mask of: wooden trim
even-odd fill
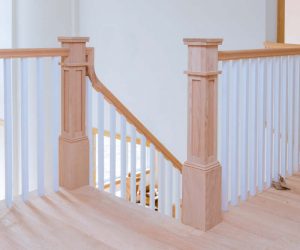
[[[285,0],[278,0],[277,7],[277,42],[280,43],[284,43],[285,41]]]
[[[292,44],[282,43],[278,43],[266,41],[264,44],[265,48],[270,49],[274,49],[278,48],[276,49],[281,48],[279,49],[288,48],[300,48],[300,44]]]
[[[106,130],[104,132],[104,136],[106,137],[110,137],[110,131]],[[94,128],[92,129],[93,133],[94,136],[98,134],[98,129],[96,128]],[[114,137],[118,140],[121,140],[121,136],[120,133],[116,133],[116,137]],[[126,136],[126,140],[129,144],[130,143],[132,139],[131,138],[130,136]],[[136,139],[136,144],[141,145],[141,139],[139,138]],[[151,146],[150,145],[150,141],[147,141],[146,144],[147,147]]]
[[[64,56],[68,56],[69,52],[69,48],[38,48],[34,49],[0,49],[0,58],[15,58],[34,57],[49,57]]]
[[[283,56],[296,55],[300,55],[300,48],[296,47],[298,48],[286,48],[266,49],[246,50],[226,51],[220,51],[218,55],[219,59],[219,61],[233,60],[246,59],[257,58],[268,57]]]
[[[4,126],[4,120],[2,119],[0,119],[0,126]]]
[[[171,161],[175,168],[177,168],[181,173],[182,169],[182,163],[162,144],[143,124],[123,105],[112,93],[109,89],[105,87],[103,83],[99,80],[95,72],[94,65],[94,49],[90,47],[87,51],[88,62],[87,73],[90,79],[95,90],[102,93],[107,101],[115,106],[119,113],[125,116],[128,122],[135,126],[137,130],[147,138],[147,140],[151,142],[156,148],[159,151],[170,161]]]

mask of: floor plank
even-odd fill
[[[281,191],[270,189],[253,197],[235,207],[230,207],[229,212],[224,213],[224,221],[210,231],[205,233],[201,232],[151,210],[143,208],[92,188],[86,187],[70,192],[64,190],[41,198],[34,196],[26,204],[18,200],[11,209],[0,209],[0,249],[121,249],[269,249],[300,249],[300,173],[287,180],[291,191]]]

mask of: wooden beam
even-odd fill
[[[285,0],[278,0],[277,7],[277,42],[280,43],[284,43],[285,41]]]

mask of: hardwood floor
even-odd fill
[[[101,193],[94,189],[87,187],[72,192],[62,191],[56,194],[51,194],[42,198],[34,197],[27,203],[17,202],[12,209],[0,209],[0,250],[15,249],[160,249],[300,249],[300,173],[287,180],[292,190],[290,191],[279,191],[270,189],[252,198],[236,207],[231,207],[229,212],[224,213],[224,221],[212,230],[206,233],[195,230],[157,213],[123,201],[106,193]]]

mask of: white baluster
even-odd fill
[[[155,208],[155,149],[153,144],[150,144],[150,208],[154,210]]]
[[[165,214],[169,216],[172,216],[172,206],[173,202],[172,197],[173,192],[172,191],[172,186],[173,178],[172,171],[172,167],[168,161],[167,160],[166,167],[166,187],[166,192],[165,197],[166,202],[165,206]]]
[[[86,127],[88,137],[89,139],[89,184],[90,186],[94,186],[94,160],[93,153],[94,155],[93,144],[93,140],[92,121],[92,89],[91,82],[88,77],[86,81],[86,91],[87,93],[86,97],[87,121],[87,129]]]
[[[173,170],[175,174],[174,179],[174,187],[173,187],[175,191],[174,195],[175,209],[175,217],[178,221],[181,217],[180,212],[180,174],[179,170],[178,170],[174,168]]]
[[[273,59],[274,65],[273,75],[274,93],[274,158],[273,163],[274,175],[273,177],[275,181],[278,181],[279,170],[280,158],[280,133],[279,135],[280,127],[280,81],[279,83],[280,77],[280,59],[281,58],[277,57]]]
[[[131,127],[131,163],[130,182],[130,192],[131,202],[135,203],[136,201],[136,129],[132,124]]]
[[[115,194],[116,188],[116,110],[114,106],[112,105],[110,105],[110,193]]]
[[[259,88],[257,88],[257,103],[258,101],[257,110],[257,128],[258,142],[257,144],[258,150],[257,175],[258,183],[258,188],[259,192],[263,192],[264,182],[264,174],[265,166],[264,162],[265,158],[265,84],[265,59],[260,59],[259,63],[258,80],[259,80],[258,84]]]
[[[222,84],[222,108],[221,112],[222,118],[222,136],[221,140],[222,146],[221,151],[222,149],[222,156],[221,160],[222,164],[222,209],[226,211],[227,209],[228,211],[228,138],[228,125],[229,121],[228,116],[228,111],[229,105],[228,98],[229,66],[228,62],[223,62],[222,67],[223,68],[222,75],[221,86]]]
[[[5,198],[7,206],[10,207],[12,206],[13,196],[13,179],[12,175],[13,163],[13,130],[12,107],[12,86],[11,63],[11,59],[4,59],[4,118],[5,124],[4,122],[5,140]]]
[[[296,57],[295,58],[295,68],[294,75],[295,73],[294,82],[294,116],[293,114],[294,119],[294,123],[293,148],[294,146],[293,153],[293,171],[296,172],[298,171],[298,163],[299,153],[298,155],[299,147],[299,103],[299,90],[300,92],[299,85],[300,80],[299,77],[300,57],[298,56]]]
[[[124,116],[121,116],[121,122],[120,120],[121,130],[121,197],[125,199],[126,197],[126,172],[127,174],[126,168],[127,156],[126,158],[127,152],[127,148],[126,135],[126,120]]]
[[[158,208],[159,212],[164,213],[165,207],[165,186],[165,161],[164,157],[162,153],[159,153],[159,164],[158,173],[159,177],[158,192]]]
[[[240,95],[240,116],[241,118],[240,141],[241,148],[240,153],[240,182],[241,196],[241,200],[246,200],[248,195],[248,112],[249,90],[249,60],[243,60],[241,63],[241,72]]]
[[[267,187],[271,186],[272,175],[273,157],[273,84],[272,73],[273,69],[272,64],[272,59],[268,57],[267,62],[267,88],[266,92],[267,96],[267,102],[266,107],[267,105],[266,114],[267,121],[266,126],[266,135],[267,133],[266,140],[266,183]]]
[[[280,167],[281,165],[281,172],[280,170],[281,175],[285,177],[286,176],[287,162],[287,158],[286,154],[287,150],[287,90],[288,86],[287,73],[287,67],[288,59],[287,57],[283,57],[281,63],[282,72],[281,77],[281,111],[280,109],[281,117],[281,122],[280,126],[281,134],[281,147],[280,145],[281,151],[281,162]]]
[[[59,64],[60,58],[55,56],[52,60],[52,68],[53,80],[52,78],[53,84],[53,117],[53,129],[52,134],[53,142],[53,188],[56,193],[59,189],[59,153],[58,155],[59,147],[58,149],[59,142],[59,138],[60,116],[60,72],[59,74],[60,70]]]
[[[256,109],[257,102],[256,98],[257,98],[256,92],[257,78],[257,61],[255,60],[250,60],[250,65],[249,98],[249,131],[248,135],[249,145],[249,185],[250,195],[253,195],[252,196],[256,194],[256,172],[257,162],[256,158],[257,154],[257,125]]]
[[[229,152],[231,161],[231,205],[237,205],[238,201],[238,118],[238,90],[239,86],[238,77],[239,77],[238,70],[238,61],[233,61],[230,67],[230,81],[228,86],[229,90],[229,112],[230,116],[229,123]]]
[[[28,59],[21,58],[21,63],[21,160],[22,182],[22,197],[24,201],[28,199],[29,185],[28,160],[28,149],[29,145],[28,140],[28,130],[29,132],[28,125]]]
[[[140,190],[140,195],[141,205],[144,206],[145,206],[146,202],[146,139],[142,134],[141,141],[141,173]]]
[[[294,79],[295,61],[293,56],[289,56],[288,73],[288,108],[288,121],[287,119],[288,125],[288,139],[287,137],[288,143],[288,174],[291,175],[293,174],[293,130],[294,130],[293,126],[294,120],[293,115],[294,115],[293,111],[294,99]]]
[[[45,137],[45,120],[44,91],[44,82],[43,80],[44,76],[42,58],[38,58],[36,59],[37,65],[37,170],[38,174],[37,177],[38,189],[38,193],[41,197],[45,193],[44,186],[44,157],[45,147],[44,149],[45,143],[44,139]]]
[[[98,169],[98,189],[100,190],[104,190],[104,142],[104,98],[102,94],[103,93],[98,93],[97,97],[98,107],[98,112],[97,116],[98,124],[98,151],[97,153],[98,157],[97,156],[98,165],[97,163]]]

